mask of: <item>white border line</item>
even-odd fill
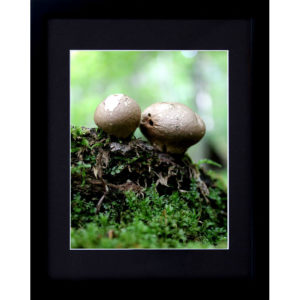
[[[167,250],[177,251],[184,250],[203,251],[204,250],[208,251],[217,250],[217,251],[224,250],[230,250],[230,244],[229,221],[229,190],[230,192],[229,183],[229,50],[196,50],[199,52],[227,52],[227,248],[75,248],[71,248],[71,150],[71,98],[71,52],[74,51],[102,51],[100,52],[106,51],[113,52],[111,51],[120,52],[126,51],[139,52],[146,52],[157,51],[161,52],[186,51],[194,51],[197,49],[165,50],[131,50],[133,49],[125,50],[126,49],[118,50],[109,50],[111,49],[103,50],[104,49],[99,50],[91,49],[92,50],[84,49],[86,50],[78,49],[70,49],[69,52],[69,97],[70,95],[69,104],[69,143],[69,249],[67,250],[74,251],[84,251],[88,250],[97,251],[105,250],[126,251],[138,251]]]
[[[229,50],[225,50],[227,51],[227,184],[226,182],[227,186],[227,250],[231,249],[230,248],[230,243],[229,224],[229,203],[230,205],[229,198],[229,193],[230,189],[229,182],[229,158],[230,160],[229,151]]]

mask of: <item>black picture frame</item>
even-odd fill
[[[181,289],[187,293],[192,291],[211,298],[249,299],[259,295],[268,298],[269,276],[269,71],[269,30],[268,1],[235,3],[231,1],[222,4],[210,3],[201,3],[201,11],[194,9],[194,4],[186,4],[171,12],[170,7],[174,8],[174,2],[164,6],[160,3],[122,3],[99,1],[45,1],[31,0],[31,295],[33,299],[40,299],[42,295],[59,299],[67,297],[77,299],[91,295],[115,294],[129,288],[143,287],[150,294],[158,287],[163,288],[168,296]],[[69,242],[66,238],[69,231],[64,225],[69,223],[69,92],[68,53],[70,49],[150,49],[163,50],[180,49],[184,50],[199,49],[229,49],[229,110],[229,149],[230,163],[229,167],[230,239],[229,250],[212,251],[168,250],[77,251],[73,252],[68,249]]]

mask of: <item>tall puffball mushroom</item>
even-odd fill
[[[114,136],[121,138],[125,138],[131,135],[136,129],[139,125],[141,116],[141,110],[139,106],[136,101],[129,97],[123,94],[114,94],[109,96],[98,105],[95,111],[94,116],[94,121],[97,126],[103,129],[107,133]]]
[[[181,103],[165,102],[160,102],[151,105],[143,111],[140,126],[141,131],[154,147],[161,151],[176,154],[182,154],[192,145],[198,142],[205,134],[206,129],[204,121],[193,111],[188,107]]]

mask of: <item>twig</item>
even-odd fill
[[[102,203],[107,193],[105,192],[98,202],[96,206],[96,213],[99,213],[101,206]]]

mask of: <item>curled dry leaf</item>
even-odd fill
[[[156,182],[156,187],[159,184],[169,187],[168,185],[168,181],[169,177],[167,174],[167,176],[163,176],[161,173],[161,171],[158,175],[155,171],[155,173],[158,177],[158,180]]]
[[[131,147],[129,145],[117,143],[118,142],[113,142],[110,144],[110,148],[111,152],[119,152],[124,155],[129,151],[131,150]]]

